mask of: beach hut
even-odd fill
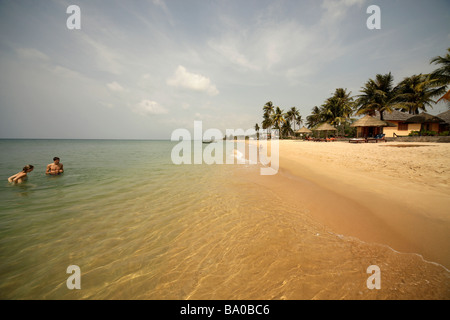
[[[313,132],[309,129],[305,127],[302,127],[302,128],[296,131],[296,133],[302,133],[309,134]]]
[[[383,121],[373,117],[369,115],[367,115],[362,118],[356,121],[352,124],[349,126],[358,128],[357,129],[357,136],[358,138],[362,137],[366,138],[371,137],[373,137],[382,133],[382,129],[383,127],[387,127],[390,125],[385,121]]]
[[[305,127],[302,127],[302,128],[296,131],[295,133],[297,133],[303,135],[303,134],[308,135],[312,133],[313,132],[309,129]]]
[[[316,128],[312,130],[315,131],[326,131],[326,137],[328,137],[328,131],[337,131],[337,129],[329,124],[330,123],[324,123],[319,126]]]
[[[424,112],[420,113],[422,114],[416,115],[411,117],[406,120],[407,123],[411,123],[420,124],[420,131],[433,131],[437,133],[441,132],[440,131],[440,125],[445,124],[444,120],[436,116],[434,116]]]

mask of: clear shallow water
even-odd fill
[[[240,165],[173,165],[170,159],[171,150],[176,143],[164,141],[29,140],[0,140],[0,261],[0,298],[7,299],[301,299],[322,298],[326,299],[421,298],[449,298],[449,275],[439,266],[424,262],[419,256],[401,254],[377,245],[368,244],[331,233],[312,220],[301,203],[285,203],[262,184],[255,183],[254,176],[259,174],[258,166]],[[366,288],[366,267],[378,263],[383,271],[383,290],[371,291]],[[81,267],[81,290],[68,290],[66,268],[73,264]],[[20,170],[26,164],[33,164],[35,169],[23,185],[10,185],[5,179]],[[64,176],[45,177],[45,168],[54,156],[59,156],[65,168]]]

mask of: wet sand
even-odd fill
[[[450,145],[433,143],[425,144],[403,143],[399,148],[398,144],[388,143],[353,144],[343,142],[325,143],[282,140],[280,144],[280,173],[274,176],[255,178],[267,180],[264,184],[287,201],[304,203],[314,219],[327,226],[335,233],[356,238],[366,242],[382,244],[402,253],[415,253],[421,255],[425,260],[438,263],[450,270],[450,161]]]

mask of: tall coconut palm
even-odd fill
[[[397,95],[395,99],[396,103],[392,107],[398,108],[411,114],[419,114],[419,110],[427,111],[425,107],[433,107],[433,104],[437,102],[431,98],[435,96],[442,95],[445,91],[445,87],[435,87],[436,80],[427,75],[420,74],[404,78],[404,80],[397,85]]]
[[[440,88],[444,88],[445,92],[447,87],[450,83],[450,48],[447,49],[447,53],[444,57],[438,56],[430,60],[430,64],[442,65],[438,69],[434,70],[430,75],[431,79],[435,80],[434,84],[440,87]],[[438,101],[445,100],[449,101],[450,90],[437,100]]]
[[[292,129],[290,120],[289,119],[285,119],[284,123],[282,124],[281,131],[284,137],[285,136],[292,136],[294,134],[294,130]]]
[[[351,92],[347,92],[346,89],[338,88],[333,95],[333,96],[327,99],[320,110],[324,122],[328,122],[333,125],[344,130],[344,125],[350,118],[353,112],[353,99],[351,96]]]
[[[254,128],[255,128],[256,133],[257,137],[257,140],[259,140],[259,132],[260,128],[258,123],[256,123]]]
[[[306,121],[307,126],[311,129],[320,123],[323,122],[323,115],[320,108],[316,106],[312,109],[311,114],[312,115],[307,116]]]
[[[365,86],[361,88],[361,93],[356,101],[358,108],[356,113],[357,115],[366,114],[374,115],[377,110],[380,114],[380,119],[384,120],[383,116],[385,112],[393,112],[392,104],[396,95],[396,91],[393,85],[393,77],[390,71],[388,74],[382,75],[377,73],[375,80],[370,79],[366,82]]]
[[[272,101],[268,101],[263,107],[264,114],[263,117],[262,128],[265,129],[266,129],[267,135],[270,128],[271,129],[273,125],[273,121],[274,107]]]
[[[450,84],[450,48],[447,49],[447,53],[444,57],[439,56],[435,57],[430,61],[430,65],[431,64],[441,65],[442,66],[430,73],[430,78],[433,79],[437,80],[435,84],[442,86],[446,86]]]
[[[299,126],[299,128],[302,126],[303,122],[302,116],[299,114],[298,115],[295,119],[295,123]]]
[[[300,114],[298,109],[294,106],[295,107],[291,107],[291,108],[286,114],[286,120],[289,120],[290,123],[293,123],[294,127],[293,131],[295,131],[295,125],[299,117],[301,118]]]
[[[280,139],[282,138],[281,125],[285,123],[286,121],[284,117],[284,112],[278,107],[276,107],[275,113],[273,116],[273,120],[274,128],[279,130],[279,133]]]
[[[271,116],[274,112],[275,111],[274,108],[272,101],[270,101],[266,103],[263,107],[264,114],[265,113],[266,113]]]
[[[273,127],[273,123],[274,124],[272,115],[268,114],[270,113],[265,112],[263,116],[262,127],[263,130],[266,130],[267,136],[269,136],[269,130]]]

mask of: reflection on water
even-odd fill
[[[175,166],[170,161],[170,153],[173,143],[145,141],[56,141],[22,142],[35,156],[35,170],[24,185],[2,185],[0,195],[0,298],[7,299],[328,299],[449,298],[449,274],[440,266],[424,262],[418,255],[396,253],[388,248],[333,234],[311,219],[301,203],[286,203],[262,186],[254,184],[251,176],[260,172],[256,166],[203,165]],[[54,155],[60,156],[66,170],[63,176],[48,177],[40,171]],[[367,267],[374,264],[382,269],[382,290],[367,290]],[[81,267],[81,290],[68,290],[66,269],[70,264]],[[1,160],[0,174],[7,177],[23,154],[18,151],[11,158]],[[14,149],[3,141],[0,147]]]

